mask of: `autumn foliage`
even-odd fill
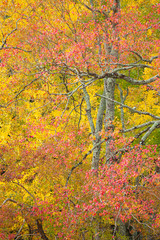
[[[0,225],[0,239],[29,240],[75,239],[86,240],[90,239],[141,240],[160,240],[160,175],[159,138],[160,119],[159,42],[159,3],[154,0],[141,1],[111,0],[31,0],[27,1],[13,0],[3,0],[0,6],[0,92]]]

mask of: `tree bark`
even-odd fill
[[[106,108],[105,99],[102,99],[101,97],[101,99],[97,115],[96,125],[95,134],[96,140],[94,140],[93,145],[93,146],[99,143],[100,143],[101,139],[101,136],[99,134],[102,129],[103,123],[103,119],[105,108]],[[92,169],[94,170],[98,170],[99,164],[99,159],[101,146],[99,145],[98,147],[94,149],[93,153],[92,164]]]
[[[114,108],[115,108],[114,102],[108,101],[106,98],[106,105],[105,122],[105,131],[108,132],[112,132],[114,131],[114,127],[113,123],[115,110]],[[114,99],[115,84],[115,80],[111,78],[107,78],[109,79],[105,79],[105,96],[109,98]],[[108,138],[108,140],[106,142],[106,161],[111,158],[112,154],[112,152],[110,148],[110,143],[112,139],[113,138]]]

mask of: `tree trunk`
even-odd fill
[[[113,119],[114,121],[114,115],[115,109],[114,111],[115,105],[114,107],[114,102],[112,102],[108,100],[106,100],[106,105],[105,122],[105,131],[108,132],[113,132],[114,130]],[[114,99],[115,84],[115,80],[111,78],[107,78],[109,79],[105,79],[105,95],[107,98]],[[112,139],[113,138],[108,138],[108,140],[106,142],[106,163],[108,163],[110,158],[111,158],[112,154],[112,149],[110,149],[110,143]]]
[[[96,123],[95,136],[96,138],[93,143],[93,147],[99,143],[100,143],[101,139],[101,135],[100,137],[99,133],[102,129],[103,123],[103,119],[104,113],[106,106],[105,100],[103,97],[100,102],[99,108],[98,110]],[[99,164],[99,159],[101,146],[100,145],[93,150],[92,167],[93,170],[98,170]]]

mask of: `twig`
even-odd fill
[[[37,206],[37,202],[35,198],[23,185],[18,182],[14,182],[12,183],[16,184],[24,189],[33,199]]]
[[[15,237],[14,240],[17,240],[19,237],[19,235],[22,230],[25,223],[25,219],[24,219],[22,224]]]

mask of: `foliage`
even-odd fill
[[[33,0],[26,1],[14,0],[3,0],[0,9],[0,20],[1,24],[0,41],[0,65],[1,69],[0,80],[0,153],[0,192],[1,196],[0,209],[0,239],[27,239],[31,240],[50,239],[159,239],[160,231],[160,198],[159,129],[160,125],[159,90],[160,85],[158,72],[159,68],[158,41],[159,43],[158,22],[159,5],[156,1],[147,0],[145,5],[141,0],[124,1],[104,0],[99,1]]]

